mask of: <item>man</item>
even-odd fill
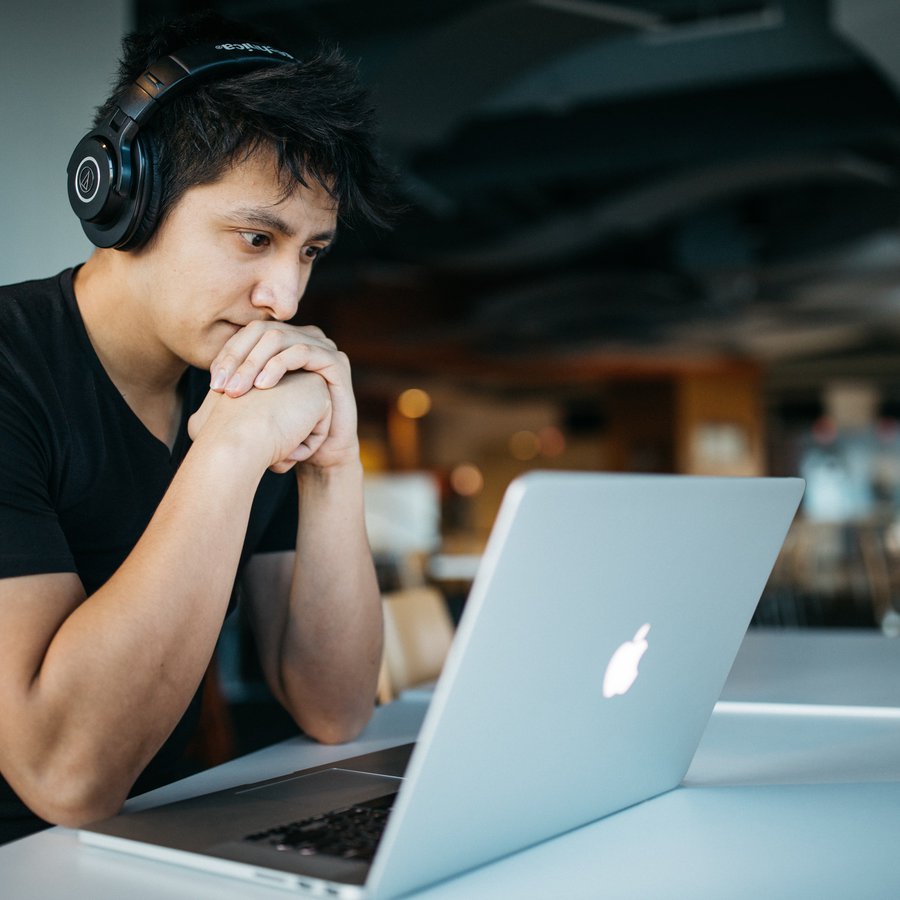
[[[128,795],[165,781],[197,722],[198,690],[240,577],[264,673],[271,690],[307,734],[326,743],[352,739],[366,723],[373,707],[382,636],[380,599],[364,528],[355,407],[347,358],[317,329],[290,324],[316,261],[333,242],[338,220],[353,214],[378,222],[385,192],[382,174],[370,148],[368,107],[351,69],[333,52],[296,62],[254,40],[245,28],[202,15],[125,39],[118,86],[96,119],[107,122],[131,83],[156,61],[189,46],[232,47],[282,55],[276,64],[202,78],[159,106],[141,129],[154,189],[135,236],[117,247],[100,244],[84,265],[51,278],[0,289],[0,842],[54,823],[74,826],[115,813]],[[95,189],[81,167],[69,184],[87,204]]]

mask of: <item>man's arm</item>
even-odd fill
[[[245,569],[248,609],[264,673],[272,691],[308,735],[329,744],[354,738],[368,721],[373,711],[382,647],[383,626],[380,595],[364,524],[362,496],[362,468],[358,463],[345,469],[304,469],[299,476],[300,511],[296,553],[257,554]]]
[[[305,373],[287,378],[278,388],[237,399],[220,397],[136,547],[108,582],[88,598],[77,576],[65,574],[0,579],[0,717],[9,727],[0,728],[0,769],[21,798],[36,814],[52,822],[73,826],[117,812],[134,781],[171,732],[199,685],[216,641],[227,606],[256,488],[265,469],[283,459],[330,415],[329,393],[319,376]]]
[[[235,334],[211,365],[212,376],[228,396],[240,396],[254,385],[265,392],[293,370],[313,370],[327,382],[333,411],[327,436],[310,456],[297,467],[300,504],[296,554],[260,554],[246,569],[250,616],[264,673],[274,694],[307,733],[327,743],[352,739],[369,719],[374,706],[383,635],[381,600],[365,529],[363,505],[363,475],[359,457],[356,410],[349,360],[319,328],[259,321]]]

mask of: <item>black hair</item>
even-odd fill
[[[338,48],[320,44],[316,51],[290,63],[262,68],[201,84],[165,103],[141,132],[152,142],[160,182],[159,219],[161,223],[188,188],[217,180],[227,168],[266,148],[273,151],[286,197],[299,184],[309,188],[313,182],[322,186],[336,203],[341,222],[352,224],[361,221],[386,227],[397,209],[392,200],[393,177],[380,159],[375,148],[374,113],[356,70]],[[117,80],[111,97],[97,110],[95,125],[113,113],[115,97],[156,60],[191,45],[226,42],[265,43],[285,50],[277,40],[250,26],[230,21],[213,12],[201,12],[128,34],[123,40]]]

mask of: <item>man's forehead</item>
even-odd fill
[[[269,172],[233,170],[221,183],[222,191],[219,198],[226,214],[231,218],[237,218],[249,223],[253,222],[291,237],[301,231],[305,233],[311,229],[316,232],[335,232],[338,215],[337,203],[324,187],[314,182],[307,186],[295,184],[287,189]]]
[[[234,161],[220,180],[228,188],[233,188],[232,196],[241,197],[247,207],[280,209],[298,202],[318,218],[337,218],[338,204],[331,192],[331,185],[326,177],[322,184],[314,177],[307,177],[304,183],[298,181],[284,168],[280,167],[274,154],[269,151],[259,150],[252,154]]]

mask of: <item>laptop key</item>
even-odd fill
[[[396,794],[392,793],[350,807],[292,822],[246,836],[243,840],[268,844],[278,851],[299,853],[304,856],[327,855],[348,859],[371,861],[381,837]]]

